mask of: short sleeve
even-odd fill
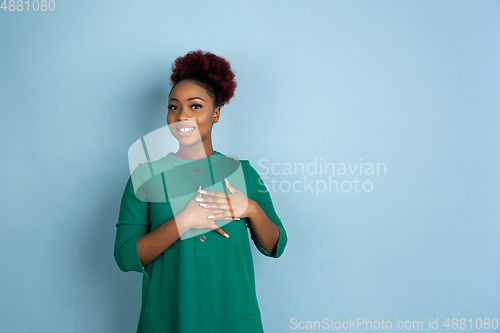
[[[270,220],[277,225],[279,232],[279,238],[277,244],[275,255],[272,255],[257,243],[253,230],[249,227],[252,240],[259,251],[266,256],[276,258],[280,257],[284,251],[287,241],[287,235],[283,225],[275,210],[270,194],[264,182],[258,173],[250,164],[249,160],[242,160],[245,173],[245,179],[247,186],[248,197],[256,202],[262,209]]]
[[[145,199],[145,195],[140,195],[139,190],[137,196],[134,189],[132,177],[129,177],[121,201],[118,222],[116,225],[116,236],[114,248],[114,254],[115,260],[119,268],[123,271],[135,271],[144,273],[149,279],[149,276],[142,265],[137,250],[137,242],[139,238],[150,230],[149,213],[149,202]]]

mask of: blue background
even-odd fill
[[[120,200],[129,173],[127,151],[134,141],[165,125],[170,66],[176,57],[199,48],[225,57],[232,65],[239,85],[232,101],[222,109],[220,122],[214,127],[214,149],[249,161],[265,179],[290,240],[284,254],[277,260],[264,257],[253,248],[258,296],[266,332],[292,332],[291,318],[301,321],[357,319],[401,321],[422,320],[426,332],[429,320],[439,319],[439,332],[446,318],[500,318],[499,176],[500,82],[500,1],[317,1],[59,1],[54,12],[0,11],[1,203],[0,259],[2,263],[0,309],[0,332],[135,332],[140,306],[142,274],[121,272],[114,261],[113,247]],[[268,174],[261,164],[282,172],[284,163],[312,163],[315,158],[325,163],[386,163],[386,174],[357,175],[358,180],[372,182],[372,192],[286,192],[286,184],[304,180],[304,174]],[[353,182],[355,175],[332,175],[333,180]],[[327,175],[306,175],[308,180],[327,181]],[[270,188],[274,177],[277,191]]]

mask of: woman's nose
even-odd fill
[[[187,120],[191,118],[190,114],[186,111],[184,110],[186,109],[182,109],[178,116],[177,121],[182,121]]]

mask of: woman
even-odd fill
[[[143,273],[142,305],[137,331],[145,333],[174,332],[215,332],[263,332],[261,317],[256,295],[253,264],[247,228],[257,249],[266,256],[277,258],[282,254],[287,242],[286,232],[274,209],[270,195],[261,178],[247,160],[236,160],[213,149],[211,135],[213,125],[219,121],[221,107],[229,101],[234,94],[236,83],[229,63],[224,59],[208,52],[194,51],[176,59],[172,69],[171,82],[173,86],[169,95],[167,123],[172,134],[179,142],[179,150],[156,161],[140,164],[128,180],[121,202],[114,252],[115,260],[122,271],[135,271]]]

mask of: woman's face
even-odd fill
[[[217,107],[214,111],[214,101],[200,84],[192,80],[185,80],[178,83],[171,92],[168,103],[167,123],[172,134],[179,141],[180,145],[193,145],[202,142],[205,147],[211,147],[211,134],[212,124],[218,122],[221,107]]]

